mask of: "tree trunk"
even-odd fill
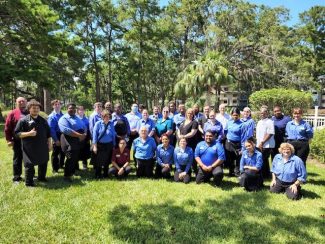
[[[108,94],[108,100],[111,101],[112,101],[112,63],[111,59],[112,43],[112,28],[110,28],[109,35],[109,40],[108,44],[109,48],[108,59],[108,74],[109,72],[108,79],[108,85],[107,90]]]
[[[48,89],[44,88],[43,89],[43,99],[44,103],[43,105],[44,111],[46,114],[50,114],[52,109],[51,106],[51,98],[50,91]]]

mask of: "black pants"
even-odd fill
[[[295,141],[289,140],[288,142],[294,147],[295,151],[295,155],[302,159],[303,162],[306,167],[306,163],[309,153],[310,150],[309,143],[308,141],[301,141],[293,140]]]
[[[56,146],[55,142],[54,144],[53,142],[53,150],[51,156],[52,169],[55,173],[56,172],[60,169],[58,168],[63,168],[64,164],[65,155],[64,154],[62,150],[61,146]]]
[[[284,141],[275,141],[275,146],[272,151],[271,154],[271,159],[273,163],[273,160],[275,156],[275,155],[279,154],[279,150],[280,146]]]
[[[299,200],[301,197],[301,188],[299,185],[297,188],[297,193],[293,193],[290,187],[294,182],[284,182],[276,178],[276,183],[275,185],[270,187],[270,192],[275,193],[281,193],[285,192],[288,198],[294,200]]]
[[[153,171],[154,163],[154,159],[140,159],[136,158],[137,167],[136,169],[136,173],[137,177],[153,177]]]
[[[67,177],[72,177],[75,172],[75,166],[78,162],[79,158],[80,149],[76,149],[74,150],[66,151],[65,154],[66,158],[64,170],[64,176]]]
[[[172,165],[169,165],[169,168],[164,167],[160,166],[157,162],[155,170],[155,177],[158,178],[162,178],[169,179],[171,176]]]
[[[113,175],[119,178],[122,178],[128,176],[128,175],[131,171],[131,167],[129,166],[125,167],[124,173],[122,175],[118,175],[118,171],[116,167],[115,169],[114,165],[113,167],[109,168],[108,173],[109,175]]]
[[[13,151],[13,181],[15,181],[19,180],[22,174],[22,161],[23,155],[21,145],[21,141],[20,139],[18,140],[14,140]]]
[[[96,159],[95,176],[98,178],[102,177],[107,177],[108,175],[108,168],[111,162],[113,147],[113,143],[97,143],[97,150],[98,148]],[[103,174],[102,176],[102,172],[103,170]]]
[[[127,147],[131,150],[133,142],[137,137],[139,137],[138,133],[134,135],[130,135],[129,138],[128,142],[127,143]]]
[[[35,174],[35,171],[34,164],[30,162],[24,162],[25,172],[25,184],[28,185],[33,185],[34,183],[33,179]],[[46,175],[47,167],[47,162],[45,163],[40,163],[38,166],[38,179],[42,180],[45,179]]]
[[[186,165],[182,165],[180,166],[181,172],[178,172],[176,169],[174,176],[174,180],[175,182],[179,182],[183,181],[186,185],[187,184],[190,182],[191,178],[191,170],[189,170],[189,171],[182,180],[179,178],[179,174],[185,171],[186,167]]]
[[[271,148],[263,148],[262,153],[261,151],[262,155],[263,163],[261,171],[263,178],[266,179],[271,177],[269,162],[269,160],[271,153],[273,149]]]
[[[216,166],[211,172],[207,172],[202,169],[200,166],[198,172],[196,179],[196,183],[199,184],[203,182],[207,182],[209,181],[211,177],[213,177],[213,181],[216,186],[218,186],[221,184],[224,174],[223,175],[223,170],[221,166]]]
[[[240,156],[239,152],[241,149],[241,143],[239,142],[232,142],[228,140],[227,140],[225,145],[226,153],[226,157],[227,165],[229,168],[229,175],[233,175],[234,174],[237,176],[241,175],[240,174],[239,165],[240,167],[240,160],[241,156]]]
[[[258,172],[251,170],[245,170],[245,171],[242,175],[241,173],[239,184],[243,187],[248,191],[256,191],[260,189],[263,185],[263,179],[262,175]]]

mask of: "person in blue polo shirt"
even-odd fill
[[[179,129],[179,128],[181,124],[186,118],[186,113],[185,115],[186,111],[185,106],[184,104],[179,104],[178,109],[178,111],[179,113],[175,115],[174,114],[173,121],[176,127],[176,130]]]
[[[293,111],[293,120],[287,123],[286,127],[286,131],[288,142],[294,147],[296,155],[300,158],[301,158],[304,163],[306,167],[306,163],[310,149],[309,145],[310,141],[313,137],[313,130],[309,123],[303,120],[302,117],[302,109],[300,108],[294,108]]]
[[[63,168],[64,164],[64,154],[62,151],[60,141],[61,133],[58,124],[59,119],[64,115],[61,111],[61,104],[60,100],[54,99],[56,100],[51,101],[51,104],[53,109],[52,113],[48,116],[48,123],[50,127],[50,130],[52,139],[53,149],[51,157],[52,167],[53,174],[54,173],[58,173],[59,168]]]
[[[305,183],[307,178],[307,174],[306,169],[303,162],[299,157],[294,155],[294,148],[291,144],[287,143],[281,143],[279,150],[280,154],[276,155],[272,163],[272,170],[271,168],[272,176],[272,181],[270,187],[270,191],[273,193],[280,193],[285,192],[288,198],[293,200],[297,200],[301,198],[301,184]]]
[[[83,106],[81,105],[77,107],[77,117],[79,117],[84,123],[87,129],[87,136],[83,143],[82,148],[81,146],[81,151],[80,155],[79,160],[81,160],[83,165],[83,170],[87,170],[88,166],[86,165],[88,164],[87,161],[91,156],[90,145],[90,137],[89,124],[89,120],[85,114],[85,110]]]
[[[93,113],[89,116],[89,130],[92,137],[93,131],[94,126],[97,121],[101,120],[102,104],[101,102],[96,102],[94,105],[94,109]]]
[[[212,130],[207,130],[205,134],[205,141],[200,142],[197,146],[195,150],[195,159],[199,166],[199,170],[196,179],[196,183],[198,184],[209,181],[210,178],[213,177],[213,181],[216,187],[220,185],[223,178],[223,172],[222,165],[225,160],[225,153],[222,144],[215,140],[215,134]]]
[[[175,173],[174,178],[175,182],[181,182],[181,181],[187,184],[190,182],[191,174],[191,168],[193,161],[193,152],[192,148],[187,146],[187,142],[185,138],[181,138],[179,141],[179,146],[175,148],[174,153]]]
[[[137,124],[139,120],[140,120],[142,116],[139,110],[138,104],[134,103],[131,107],[131,111],[125,115],[129,123],[130,128],[130,132],[128,144],[129,149],[131,147],[134,140],[136,138],[139,136],[137,128]]]
[[[263,180],[262,175],[260,172],[262,168],[263,162],[262,153],[257,150],[253,138],[251,138],[246,140],[245,144],[245,148],[247,148],[243,151],[242,156],[240,162],[240,170],[241,174],[239,178],[239,182],[241,186],[245,188],[248,191],[256,191],[260,189],[263,185]]]
[[[116,132],[116,144],[117,146],[120,139],[124,139],[127,141],[129,140],[128,136],[130,135],[130,126],[128,120],[122,113],[122,107],[120,103],[116,103],[114,107],[114,112],[112,115],[112,122],[114,123],[114,127]],[[128,147],[130,150],[129,144]]]
[[[135,153],[135,159],[137,166],[137,168],[136,173],[138,177],[152,177],[153,175],[154,159],[156,149],[156,145],[155,140],[151,137],[148,136],[148,131],[147,127],[143,126],[140,129],[139,133],[139,137],[134,140],[133,143],[133,150]]]
[[[75,171],[75,167],[79,160],[80,150],[82,146],[82,142],[85,140],[86,136],[87,129],[85,125],[80,118],[76,117],[76,105],[73,103],[69,103],[67,106],[67,114],[63,115],[60,119],[58,123],[60,130],[63,135],[61,138],[61,146],[64,153],[65,151],[66,160],[64,170],[64,176],[66,181],[72,182],[72,177]]]
[[[163,116],[160,120],[159,118],[155,126],[155,140],[157,144],[160,144],[161,142],[161,138],[162,134],[167,134],[170,139],[173,133],[173,124],[172,120],[167,116],[169,116],[169,112],[168,107],[164,107],[163,110]]]
[[[110,121],[111,117],[111,113],[105,109],[101,114],[102,120],[96,122],[93,131],[93,141],[92,139],[93,147],[93,152],[97,155],[96,159],[95,176],[98,179],[102,178],[102,175],[104,178],[108,177],[108,168],[111,161],[112,153],[115,143],[116,138],[116,134],[114,128],[113,122]],[[101,174],[103,169],[103,175]]]
[[[155,123],[159,120],[158,119],[162,118],[162,114],[160,113],[159,112],[159,108],[158,106],[154,106],[153,109],[153,114],[148,117],[153,120],[155,124],[157,124]]]
[[[148,110],[147,109],[143,109],[142,114],[142,118],[138,121],[136,126],[138,134],[140,129],[143,126],[147,127],[149,135],[148,133],[148,136],[152,138],[155,132],[155,125],[154,121],[149,118]]]
[[[245,135],[243,136],[246,138],[250,138],[254,136],[255,124],[255,123],[251,116],[251,109],[249,107],[245,107],[243,110],[241,121],[243,122],[243,130]]]
[[[162,144],[158,145],[156,152],[156,163],[155,176],[158,178],[162,178],[160,177],[166,178],[170,178],[170,173],[172,169],[174,152],[174,148],[171,144],[170,146],[170,141],[168,135],[164,133],[161,137]]]
[[[218,135],[217,140],[217,141],[221,143],[224,136],[224,130],[222,124],[217,120],[216,119],[216,115],[213,109],[209,114],[209,118],[207,122],[204,124],[203,131],[206,132],[207,130],[211,130],[212,131],[216,134]]]

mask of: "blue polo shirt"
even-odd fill
[[[139,137],[133,141],[133,149],[135,153],[135,158],[140,159],[146,160],[151,159],[154,157],[156,149],[156,145],[155,140],[151,137],[147,137],[146,141],[144,142],[141,141],[143,140]]]
[[[117,124],[119,120],[123,121],[126,127],[126,132],[128,136],[130,133],[130,126],[127,118],[122,114],[118,115],[114,112],[112,115],[112,120],[111,120],[113,123],[115,127],[116,125]]]
[[[79,131],[83,130],[85,133],[87,130],[87,129],[85,125],[80,118],[79,119],[76,115],[72,116],[71,116],[67,113],[68,114],[64,114],[59,120],[58,125],[60,129],[61,132],[67,135],[69,135],[74,131]]]
[[[312,138],[313,136],[313,129],[308,122],[302,120],[301,119],[298,125],[296,125],[293,119],[292,121],[288,122],[286,126],[286,132],[288,141],[289,140],[306,140],[306,141]]]
[[[89,117],[89,130],[91,135],[93,135],[93,129],[95,125],[96,122],[101,120],[101,114],[98,114],[98,113],[94,111]]]
[[[174,116],[173,121],[175,124],[176,125],[176,129],[178,129],[180,125],[185,119],[185,113],[183,116],[180,112],[179,114],[177,114]]]
[[[138,133],[139,133],[141,127],[144,126],[147,128],[149,134],[152,130],[156,129],[155,128],[155,124],[154,121],[149,118],[145,121],[144,119],[140,119],[137,123],[137,124],[136,128]]]
[[[176,111],[173,113],[170,112],[168,117],[173,120],[171,121],[173,121],[174,117],[179,113]]]
[[[87,129],[88,131],[89,129],[89,119],[85,116],[84,116],[81,118],[78,114],[77,117],[81,119],[84,123]]]
[[[174,147],[172,145],[168,145],[167,149],[162,146],[164,145],[161,144],[159,145],[158,146],[156,152],[157,164],[161,165],[164,164],[173,164],[174,151]]]
[[[283,158],[281,154],[277,154],[274,158],[272,164],[271,172],[274,173],[277,178],[282,181],[289,183],[294,182],[298,180],[302,182],[306,182],[307,176],[306,168],[305,167],[303,162],[298,156],[294,155],[292,155],[286,163],[283,162]]]
[[[279,144],[280,143],[284,141],[285,135],[285,129],[288,122],[291,121],[291,118],[287,116],[282,116],[281,118],[277,118],[274,116],[273,115],[271,119],[274,121],[275,134],[274,135],[275,142]]]
[[[163,134],[167,132],[169,130],[173,130],[173,127],[172,120],[168,118],[164,120],[163,118],[162,118],[158,120],[155,126],[155,130],[157,134],[159,137]]]
[[[241,118],[241,120],[243,123],[243,128],[244,138],[246,139],[250,138],[254,136],[255,122],[251,117],[247,117],[249,118]]]
[[[97,121],[94,127],[93,132],[93,138],[92,140],[93,144],[100,143],[113,143],[114,146],[115,144],[115,139],[116,135],[113,123],[111,121],[107,122],[109,123],[107,128],[105,132],[104,131],[106,126],[103,120],[99,121]],[[100,139],[98,142],[99,137],[103,134],[104,132],[104,134]]]
[[[204,133],[208,130],[214,131],[213,132],[218,134],[217,141],[221,142],[222,139],[224,134],[223,128],[222,124],[218,121],[216,120],[214,125],[213,122],[209,119],[204,125],[203,132],[204,130]]]
[[[186,165],[184,172],[188,173],[192,165],[193,161],[193,152],[192,148],[188,147],[184,148],[186,149],[184,150],[179,147],[176,147],[174,151],[174,161],[176,169],[178,172],[182,172],[181,167]]]
[[[163,118],[162,117],[162,114],[158,113],[160,114],[155,115],[155,114],[149,116],[149,118],[153,120],[155,124],[158,120],[159,119]]]
[[[223,146],[218,142],[215,141],[213,142],[209,145],[204,141],[201,142],[197,144],[195,151],[195,158],[198,157],[201,159],[202,163],[206,166],[211,166],[215,161],[219,159],[221,160],[225,160],[225,154]]]
[[[125,116],[127,119],[129,123],[130,129],[131,130],[137,129],[137,124],[139,120],[140,120],[142,116],[141,113],[138,112],[134,114],[130,112],[131,113],[126,114]]]
[[[196,113],[198,114],[194,114],[194,120],[196,120],[198,122],[200,118],[204,116],[204,114],[200,112]]]
[[[243,123],[241,120],[236,120],[236,121],[231,119],[228,123],[227,128],[228,126],[227,135],[228,136],[226,136],[228,140],[238,142],[242,142],[242,144],[244,140]]]
[[[60,132],[61,134],[60,129],[58,123],[59,119],[63,116],[63,112],[57,113],[54,110],[48,117],[48,124],[50,128],[50,130],[51,136],[54,142],[55,142],[61,139],[57,136]]]
[[[253,154],[254,155],[250,155],[248,151],[249,150],[244,150],[242,154],[242,156],[240,162],[240,171],[243,172],[244,172],[244,166],[250,166],[255,167],[259,170],[261,170],[263,163],[262,153],[258,151],[257,152],[256,148]]]

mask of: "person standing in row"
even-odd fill
[[[152,137],[148,137],[148,132],[147,127],[143,126],[142,126],[139,133],[139,137],[134,140],[133,145],[133,149],[135,153],[135,159],[137,167],[137,169],[136,173],[138,177],[153,177],[154,158],[156,150],[156,145],[155,141]]]
[[[187,143],[185,138],[181,138],[179,141],[179,146],[175,148],[174,153],[175,172],[174,177],[175,182],[183,182],[187,185],[190,181],[191,175],[191,167],[193,163],[193,152],[192,148],[188,147]]]
[[[130,172],[131,172],[130,161],[130,151],[127,147],[127,144],[124,138],[119,141],[118,147],[113,149],[112,160],[112,167],[108,170],[109,175],[113,175],[119,178],[127,177]]]
[[[77,116],[84,124],[87,130],[87,135],[85,139],[82,143],[81,147],[79,160],[81,160],[83,165],[83,170],[87,170],[88,166],[86,165],[88,164],[87,161],[91,156],[90,145],[90,139],[91,137],[89,129],[89,120],[85,114],[85,110],[83,106],[78,106],[77,109]]]
[[[210,105],[209,107],[208,105],[203,108],[203,113],[202,117],[199,118],[198,123],[198,134],[197,132],[198,141],[200,141],[204,140],[204,132],[203,127],[204,129],[204,124],[208,121],[209,117],[210,109]]]
[[[79,160],[80,152],[82,144],[85,139],[87,135],[87,129],[85,125],[80,118],[76,116],[76,105],[73,103],[68,103],[67,106],[67,113],[63,115],[60,119],[58,123],[61,133],[62,133],[61,138],[61,144],[62,150],[65,154],[66,158],[64,170],[64,179],[69,182],[72,182],[72,177],[74,174]]]
[[[27,100],[23,97],[18,97],[16,100],[16,108],[10,112],[7,116],[5,124],[5,135],[7,143],[8,146],[13,148],[13,179],[12,179],[14,183],[19,183],[22,179],[21,174],[22,176],[22,166],[23,154],[21,146],[21,139],[16,137],[15,134],[15,129],[17,124],[19,120],[23,118],[30,113],[28,111],[26,108]]]
[[[174,153],[174,147],[168,142],[170,142],[169,137],[167,134],[163,134],[161,137],[162,144],[159,144],[156,151],[156,165],[155,174],[156,178],[162,178],[160,177],[166,178],[170,178],[172,169]]]
[[[292,120],[291,119],[289,116],[286,116],[283,114],[280,106],[275,106],[273,109],[273,115],[271,119],[273,120],[275,129],[274,139],[275,141],[275,150],[272,151],[271,155],[272,161],[277,153],[278,155],[278,151],[277,150],[284,141],[285,143],[285,129],[288,122]]]
[[[220,104],[219,107],[219,112],[215,117],[222,125],[224,131],[227,130],[227,126],[228,122],[231,118],[231,116],[227,113],[226,112],[226,104]],[[225,135],[225,132],[224,133]]]
[[[244,137],[247,138],[249,138],[254,137],[255,123],[251,116],[251,109],[249,107],[245,107],[243,110],[241,121],[243,122],[243,132],[245,133]]]
[[[122,113],[122,107],[120,103],[116,103],[114,107],[114,111],[115,111],[112,115],[112,121],[114,124],[114,126],[116,134],[116,144],[117,146],[120,139],[124,139],[127,141],[128,141],[128,137],[130,134],[130,126],[128,120]]]
[[[97,121],[101,120],[102,104],[101,102],[96,102],[93,106],[94,110],[92,114],[89,117],[89,125],[90,139],[92,142],[93,130],[94,126]],[[95,155],[92,149],[91,151],[91,155],[90,164],[94,166],[95,169],[96,161],[96,153]],[[79,164],[77,164],[76,167],[76,169],[79,169]],[[93,145],[90,147],[93,148]]]
[[[139,135],[137,129],[137,124],[139,120],[140,120],[142,116],[140,112],[139,113],[139,108],[137,104],[135,102],[131,107],[131,111],[125,115],[128,121],[130,129],[129,141],[128,142],[128,146],[130,149],[135,138],[137,138]]]
[[[302,117],[302,109],[300,108],[294,108],[293,111],[293,120],[287,123],[286,127],[286,131],[288,142],[294,147],[296,154],[299,158],[301,158],[304,163],[305,167],[306,166],[306,162],[309,154],[310,149],[309,145],[310,141],[313,137],[313,130],[309,123],[303,120]]]
[[[204,125],[204,133],[209,130],[213,131],[217,135],[217,141],[221,143],[222,143],[222,139],[224,138],[224,134],[223,125],[217,120],[216,119],[216,115],[213,109],[209,114],[209,119]]]
[[[215,139],[215,133],[208,129],[205,133],[205,141],[200,142],[197,146],[195,150],[195,159],[199,167],[198,173],[196,179],[196,183],[198,184],[209,181],[212,176],[213,178],[213,182],[215,186],[219,186],[221,184],[223,177],[223,172],[222,165],[225,160],[225,154],[224,149],[221,143],[217,142]]]
[[[111,113],[112,114],[113,113],[112,104],[110,101],[107,101],[104,106],[104,110],[105,109]]]
[[[173,121],[175,115],[179,114],[178,113],[176,109],[176,105],[175,102],[171,101],[172,102],[169,102],[168,106],[169,114],[169,118]]]
[[[176,127],[176,130],[180,128],[179,127],[181,124],[186,118],[186,113],[185,115],[186,111],[185,106],[184,104],[179,104],[178,109],[178,114],[174,115],[173,120],[174,123]]]
[[[164,107],[163,110],[163,116],[160,120],[159,118],[155,126],[155,140],[157,144],[157,145],[161,143],[161,137],[163,134],[167,134],[169,136],[170,140],[170,142],[172,141],[173,133],[173,123],[171,119],[169,117],[169,112],[168,107]]]
[[[268,117],[268,112],[267,108],[263,107],[260,110],[260,114],[261,120],[258,121],[256,128],[256,133],[257,145],[262,154],[263,159],[262,174],[264,179],[269,178],[270,178],[270,175],[269,158],[271,154],[272,150],[274,150],[275,145],[274,136],[275,131],[274,130],[274,122],[269,118]]]
[[[153,114],[148,117],[153,120],[155,124],[157,123],[158,119],[161,119],[162,118],[162,114],[160,113],[159,112],[159,108],[158,106],[154,106],[153,109]]]
[[[186,117],[184,121],[180,124],[176,132],[176,134],[179,141],[181,138],[185,138],[187,142],[187,145],[192,148],[193,152],[194,151],[197,143],[196,136],[196,135],[198,128],[198,123],[195,119],[194,121],[194,113],[193,109],[189,108],[191,109],[187,109],[186,113]]]
[[[260,172],[262,168],[263,162],[262,153],[257,150],[255,146],[255,144],[252,138],[246,140],[245,144],[245,148],[247,148],[243,151],[242,156],[240,162],[240,170],[241,174],[239,178],[239,184],[243,187],[248,191],[256,191],[260,189],[263,185],[263,178],[261,172]]]
[[[146,108],[142,112],[142,118],[138,121],[136,126],[138,134],[140,129],[143,126],[147,127],[149,135],[148,133],[148,135],[149,137],[153,137],[155,132],[155,124],[153,120],[149,118],[149,114]]]
[[[59,128],[58,123],[59,119],[64,115],[61,111],[61,104],[60,100],[56,99],[52,101],[51,100],[51,104],[53,109],[52,113],[48,116],[48,123],[50,127],[53,146],[52,156],[51,154],[52,169],[53,173],[58,173],[59,168],[63,168],[64,166],[64,158],[65,160],[64,154],[61,148],[60,138],[61,136],[61,132]]]
[[[31,100],[27,106],[30,114],[21,119],[17,124],[15,130],[15,135],[21,139],[24,165],[25,169],[25,185],[29,187],[35,187],[34,179],[35,171],[34,166],[38,165],[38,181],[47,182],[46,177],[47,165],[49,158],[49,152],[52,146],[51,141],[51,137],[50,128],[46,120],[39,115],[41,104],[35,100]]]
[[[111,164],[112,152],[115,144],[116,138],[113,122],[110,121],[111,117],[111,113],[107,110],[103,110],[101,114],[101,120],[96,122],[93,131],[93,137],[92,141],[93,145],[93,152],[97,155],[96,158],[95,176],[98,180],[103,177],[106,178],[108,177],[108,169],[110,162]],[[103,175],[102,173],[103,170]]]
[[[200,112],[200,109],[198,104],[194,104],[193,106],[194,118],[198,123],[199,119],[203,116],[203,113]]]

